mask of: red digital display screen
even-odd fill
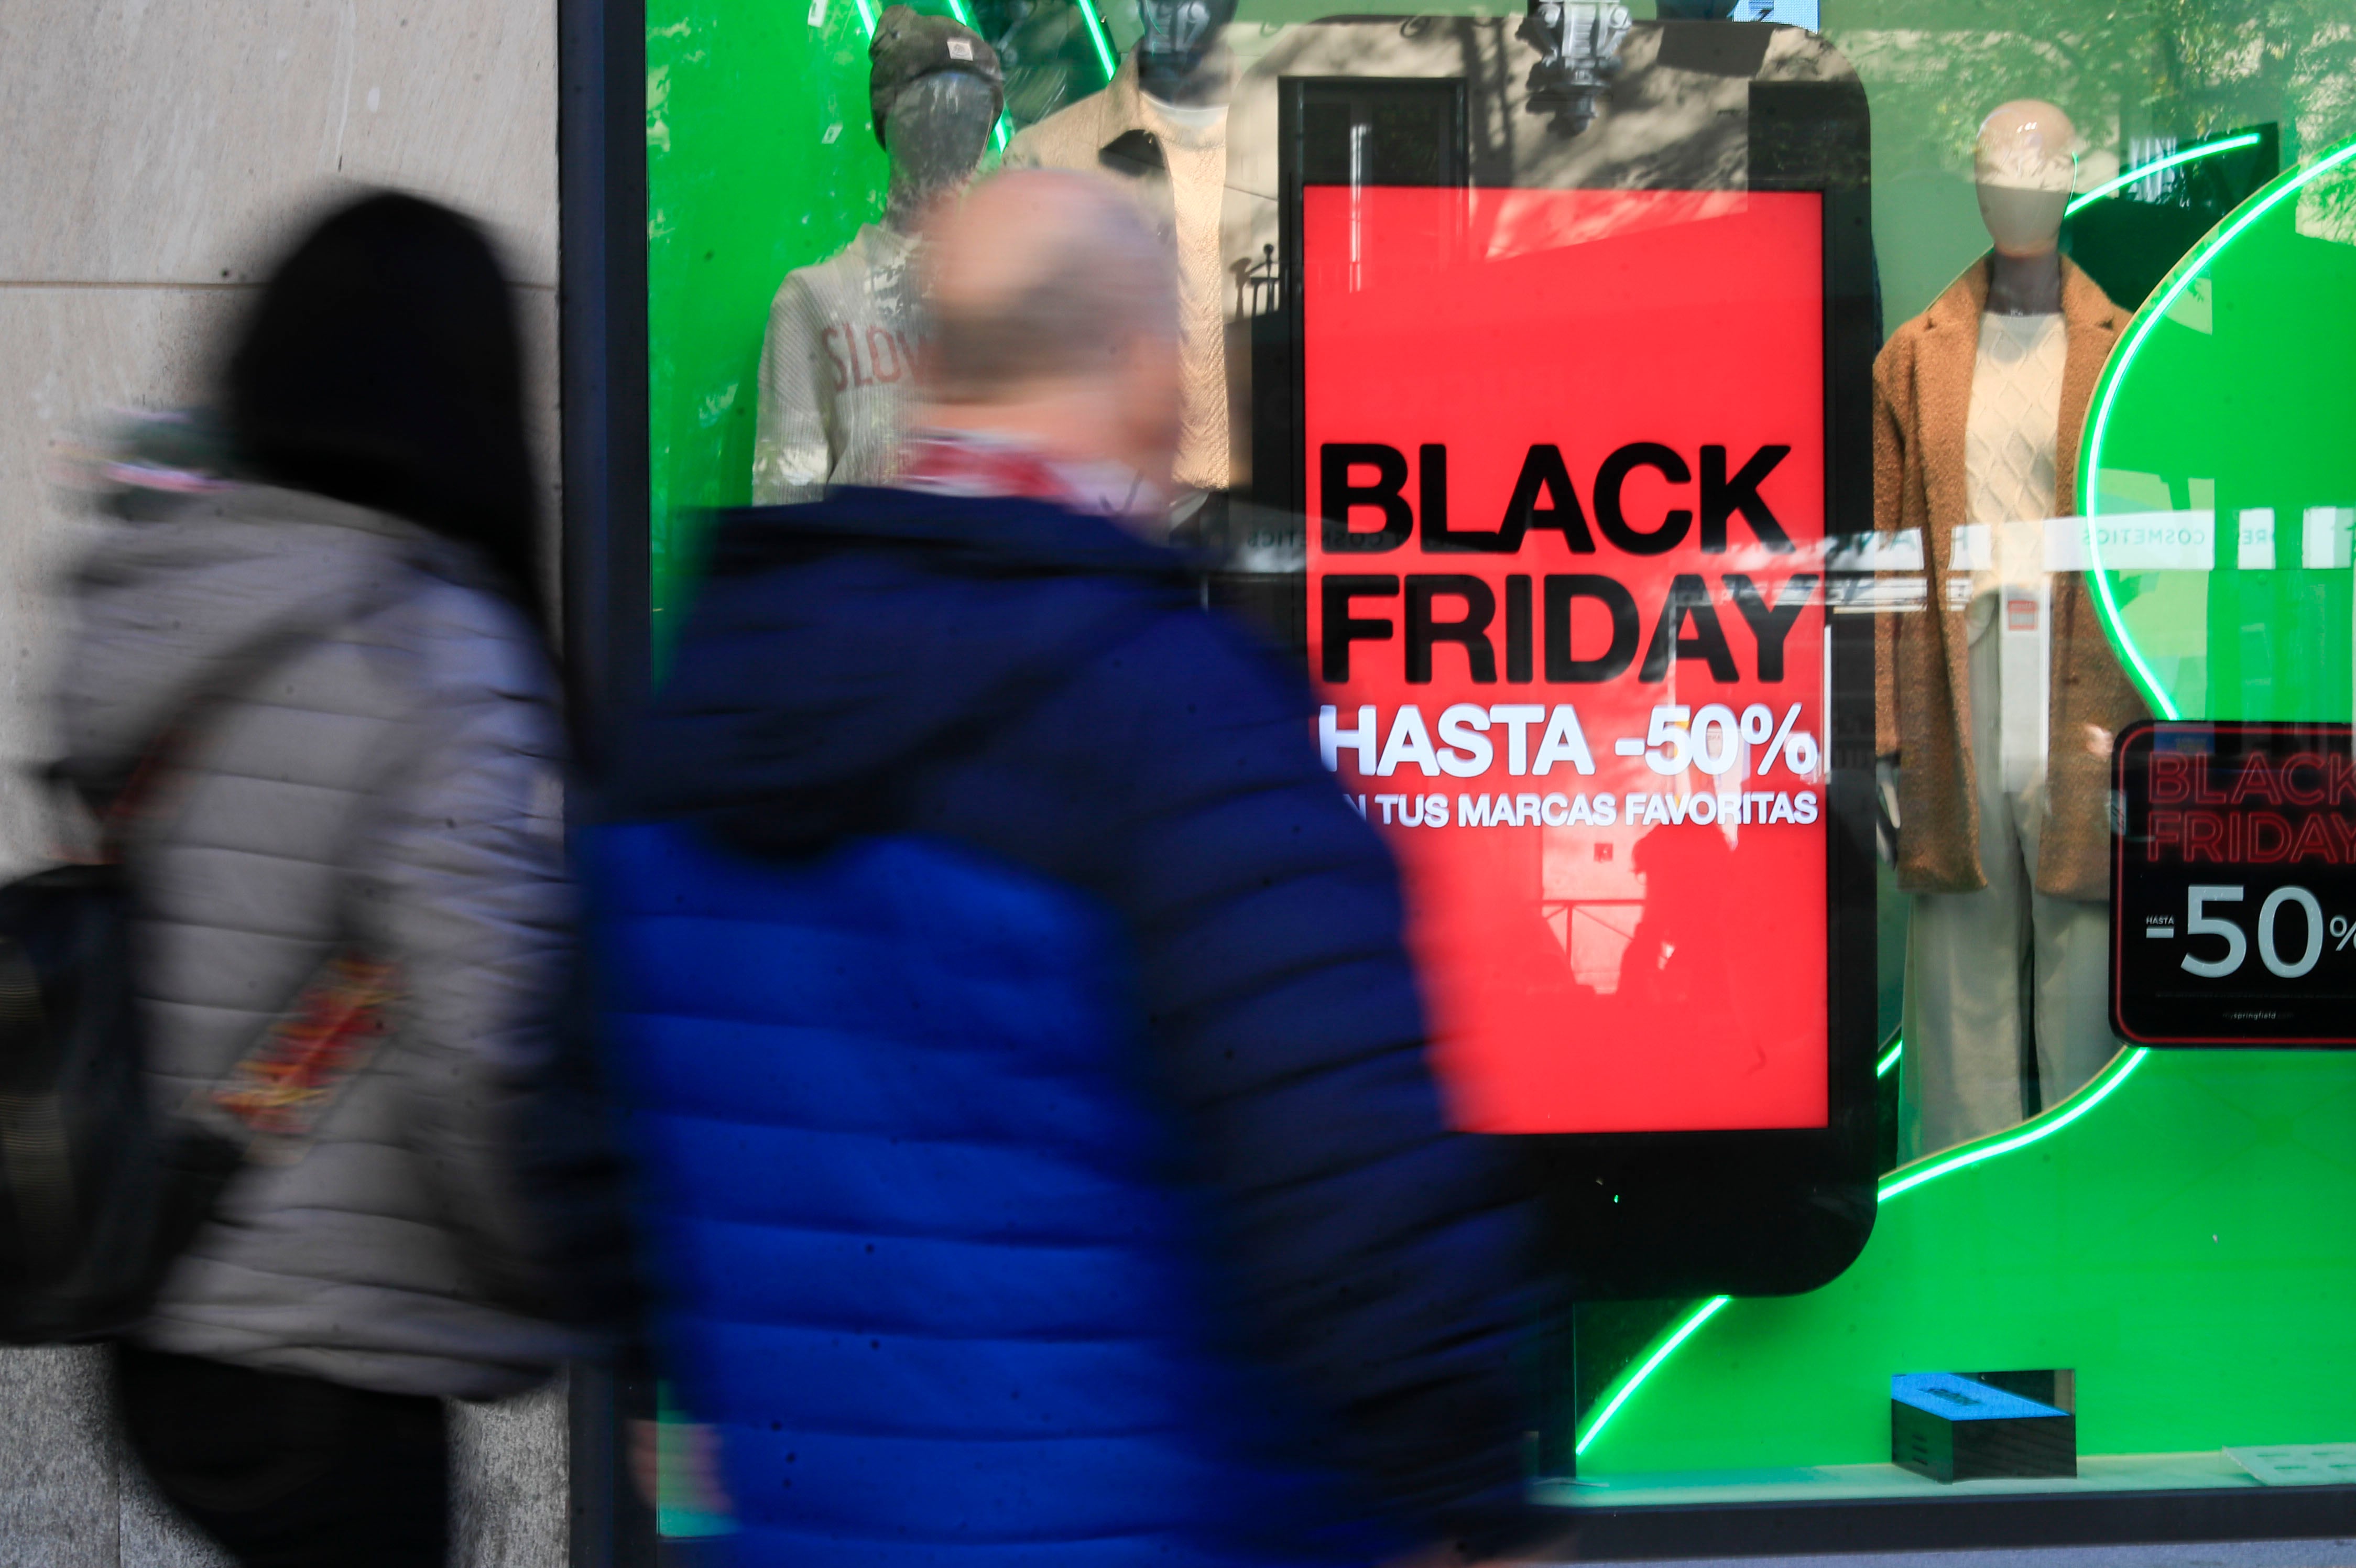
[[[1352,799],[1390,839],[1407,875],[1411,940],[1428,979],[1439,1067],[1461,1126],[1498,1133],[1622,1133],[1824,1127],[1827,1119],[1824,293],[1820,196],[1811,192],[1533,191],[1309,187],[1301,204],[1303,412],[1310,495],[1310,660],[1323,691],[1318,738]]]

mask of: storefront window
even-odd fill
[[[2220,14],[2079,51],[2062,16],[2047,64],[2014,77],[1997,66],[2042,46],[1936,32],[1833,31],[1865,79],[1874,113],[1877,247],[1890,334],[1899,340],[1978,236],[1934,116],[1968,125],[1954,72],[1909,72],[1916,50],[1949,50],[1988,75],[1982,103],[2027,92],[2073,105],[2087,147],[2062,226],[2062,250],[2121,309],[2115,348],[2062,378],[2062,481],[2084,497],[2082,520],[2034,521],[1982,496],[1994,367],[2035,357],[2030,321],[1963,320],[1948,403],[1892,422],[1922,450],[1922,508],[1935,525],[1944,484],[1958,535],[1928,572],[1912,538],[1880,575],[1886,709],[1939,712],[1947,743],[1926,779],[1917,734],[1880,736],[1887,813],[1918,829],[1880,892],[1883,1162],[1874,1239],[1840,1279],[1805,1295],[1587,1305],[1575,1359],[1581,1503],[1918,1495],[1941,1484],[1893,1465],[1893,1376],[1965,1372],[2070,1416],[2075,1464],[2051,1455],[1979,1488],[2245,1487],[2349,1478],[2340,1437],[2352,1345],[2332,1305],[2356,1244],[2336,1205],[2356,1063],[2332,1051],[2250,1048],[2272,1042],[2344,1043],[2349,956],[2336,826],[2349,802],[2306,790],[2308,765],[2346,768],[2350,752],[2349,524],[2356,485],[2347,389],[2325,369],[2348,350],[2356,282],[2349,102],[2328,84],[2349,33],[2319,14],[2231,59],[2206,40],[2252,38]],[[2158,722],[2141,742],[2204,779],[2206,843],[2183,850],[2184,800],[2151,801],[2149,757],[2113,755],[2135,718]],[[2286,720],[2286,730],[2255,735],[2197,720]],[[1907,391],[1936,398],[1942,386],[1916,357]],[[2299,800],[2270,779],[2299,757]],[[1953,701],[1969,693],[1969,761]],[[1976,814],[1977,858],[1953,851]]]
[[[910,197],[1004,162],[1093,168],[1130,187],[1173,243],[1185,307],[1188,418],[1173,541],[1206,553],[1205,597],[1258,625],[1320,683],[1327,763],[1402,857],[1455,1112],[1470,1130],[1535,1141],[1554,1185],[1552,1246],[1582,1298],[1549,1363],[1541,1464],[1571,1507],[1925,1496],[1955,1487],[2098,1491],[2356,1480],[2356,32],[2340,0],[2045,5],[2014,18],[1901,0],[1721,4],[1323,5],[1314,0],[939,0],[995,60],[911,79],[880,144],[870,112],[876,0],[657,0],[648,7],[649,379],[658,622],[687,600],[708,510],[884,478],[923,340]]]

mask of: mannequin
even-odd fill
[[[761,360],[753,484],[755,504],[779,504],[815,499],[829,485],[881,483],[894,475],[902,421],[924,340],[915,262],[918,235],[929,213],[972,178],[1001,105],[997,60],[980,36],[946,18],[919,16],[905,5],[894,5],[880,19],[871,54],[875,130],[888,155],[890,173],[883,220],[866,225],[836,257],[787,274],[772,305]]]
[[[1008,151],[1006,165],[1107,171],[1131,183],[1158,229],[1171,239],[1177,261],[1183,338],[1183,427],[1174,477],[1194,492],[1224,492],[1232,477],[1226,360],[1227,304],[1235,285],[1222,260],[1221,226],[1226,183],[1226,114],[1236,68],[1223,34],[1235,15],[1237,0],[1138,0],[1142,34],[1137,47],[1104,90],[1023,131]]]
[[[2060,228],[2074,183],[2078,139],[2072,124],[2058,107],[2037,101],[2018,101],[1997,107],[1982,124],[1975,145],[1975,183],[1979,209],[1993,243],[1993,264],[1986,309],[1990,314],[2009,317],[2062,314],[2062,260],[2059,248]]]
[[[1139,0],[1139,16],[1144,30],[1137,47],[1140,86],[1147,95],[1163,104],[1199,107],[1226,104],[1232,93],[1232,69],[1223,34],[1236,13],[1237,0]]]
[[[2113,659],[2078,574],[2046,571],[2047,521],[2072,514],[2077,445],[2094,383],[2127,317],[2059,252],[2059,230],[2073,181],[2078,137],[2067,116],[2052,104],[2023,100],[1997,107],[1981,124],[1975,150],[1975,184],[1993,250],[1890,341],[1875,366],[1877,524],[1889,532],[1921,530],[1929,596],[1920,610],[1880,615],[1877,743],[1894,787],[1899,885],[1913,895],[1906,977],[1901,1158],[1914,1158],[2011,1124],[2079,1089],[2117,1048],[2107,1025],[2107,758],[2113,736],[2144,709]]]

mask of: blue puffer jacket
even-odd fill
[[[1263,652],[1195,607],[1177,557],[1044,503],[849,489],[814,506],[745,511],[726,520],[666,690],[634,737],[617,823],[593,835],[589,873],[614,1027],[628,1066],[659,1261],[663,1348],[691,1409],[720,1426],[744,1561],[1053,1567],[1363,1562],[1442,1535],[1493,1551],[1526,1535],[1514,1347],[1525,1311],[1521,1210],[1488,1142],[1447,1133],[1430,1075],[1391,863],[1320,766],[1308,739],[1306,691]]]

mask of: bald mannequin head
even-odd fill
[[[2075,177],[2078,139],[2074,125],[2060,108],[2043,101],[2019,100],[2003,103],[1987,116],[1979,128],[1975,147],[1975,176],[1982,214],[1998,254],[2034,257],[2054,250]]]
[[[1123,192],[1097,176],[1027,169],[991,177],[933,223],[926,265],[933,338],[924,369],[926,403],[916,415],[921,424],[1017,435],[1058,458],[1124,464],[1156,488],[1165,487],[1178,436],[1180,403],[1175,295],[1172,259]]]

